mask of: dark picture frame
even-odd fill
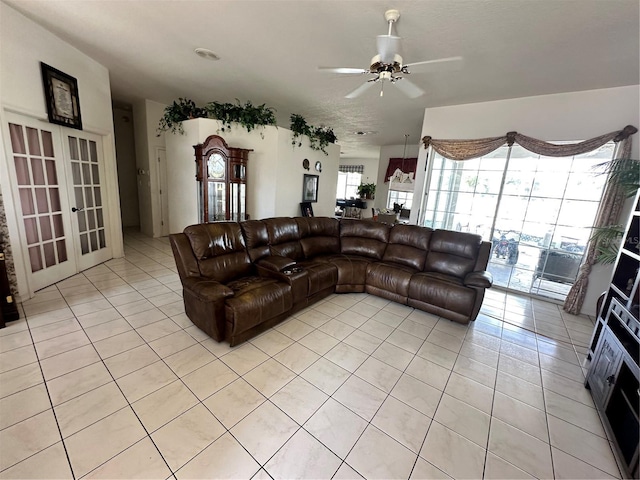
[[[82,130],[82,121],[79,101],[78,86],[77,80],[73,77],[42,62],[40,62],[48,117],[49,122],[77,129]]]
[[[319,176],[317,175],[304,174],[303,181],[302,202],[318,202],[318,190]]]
[[[302,202],[300,203],[301,213],[303,217],[314,217],[313,209],[312,204],[311,202]]]

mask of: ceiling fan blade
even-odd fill
[[[426,92],[405,78],[398,78],[393,84],[402,92],[410,98],[416,98],[424,94]]]
[[[393,63],[394,56],[399,53],[401,37],[390,35],[378,35],[376,39],[377,47],[378,54],[380,55],[380,61],[383,63]]]
[[[362,74],[369,73],[368,69],[357,68],[343,67],[317,67],[318,70],[331,72],[335,73],[346,74]]]
[[[446,71],[452,71],[462,69],[463,62],[463,58],[459,56],[454,57],[450,57],[406,64],[403,66],[410,68],[412,72]]]
[[[344,97],[347,98],[352,99],[359,96],[374,85],[375,81],[367,81],[351,92]]]

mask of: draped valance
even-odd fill
[[[506,144],[511,146],[515,143],[532,152],[541,155],[555,157],[564,157],[577,155],[594,150],[610,141],[621,142],[638,131],[636,127],[629,125],[620,130],[612,132],[577,143],[565,144],[555,144],[534,138],[515,132],[508,132],[505,136],[466,140],[438,140],[428,136],[423,137],[422,141],[425,148],[431,147],[438,153],[444,157],[453,160],[466,160],[481,157],[497,149]]]

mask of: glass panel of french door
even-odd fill
[[[68,205],[64,163],[59,133],[59,128],[31,118],[13,114],[7,114],[10,143],[10,168],[14,177],[12,181],[20,230],[23,257],[27,263],[26,268],[29,273],[29,285],[33,292],[77,273],[77,267],[73,251],[72,230],[68,213]]]
[[[80,270],[88,268],[111,258],[111,247],[108,243],[107,218],[106,206],[104,200],[102,180],[104,176],[101,153],[102,149],[100,137],[83,132],[78,132],[65,129],[65,144],[68,161],[68,175],[70,187],[70,201],[72,205],[72,220]]]
[[[563,300],[574,282],[583,259],[605,182],[605,176],[596,174],[595,166],[612,159],[614,146],[611,142],[593,152],[573,157],[552,158],[536,155],[515,144],[512,149],[492,238],[493,246],[489,269],[494,277],[494,284],[516,290],[556,299]]]

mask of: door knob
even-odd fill
[[[72,212],[78,212],[83,210],[83,207],[80,208],[72,207]]]

